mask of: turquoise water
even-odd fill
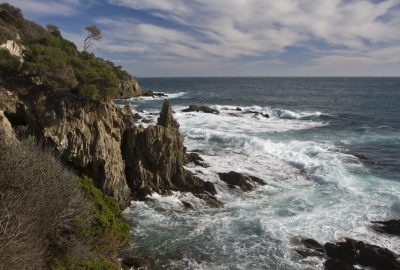
[[[153,78],[139,80],[145,89],[168,93],[186,145],[189,150],[200,149],[201,155],[211,166],[207,169],[191,165],[187,167],[200,177],[215,184],[218,191],[217,197],[226,204],[223,209],[208,209],[202,201],[189,194],[177,193],[168,197],[153,195],[148,202],[135,202],[126,212],[126,216],[134,221],[132,252],[155,258],[159,269],[321,269],[322,261],[315,259],[303,259],[294,252],[297,237],[310,237],[322,242],[335,240],[347,236],[383,246],[395,251],[400,249],[400,240],[373,232],[368,228],[369,221],[400,217],[400,78]],[[218,179],[217,173],[231,170],[255,175],[265,180],[269,184],[249,193],[243,193],[230,189]],[[144,110],[151,117],[161,109],[162,99],[131,100],[134,108]],[[219,109],[222,114],[216,115],[180,112],[190,104],[205,104]],[[196,206],[196,211],[185,211],[181,201],[182,197]],[[271,118],[255,117],[243,112],[252,110],[270,114]]]

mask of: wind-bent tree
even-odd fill
[[[101,32],[101,31],[97,26],[93,25],[85,28],[87,30],[88,34],[84,41],[84,51],[86,52],[90,47],[94,46],[94,41],[100,41],[102,37]]]
[[[61,36],[61,34],[58,26],[51,24],[49,24],[45,27],[47,27],[48,32],[54,35]]]

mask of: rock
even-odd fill
[[[253,117],[261,116],[267,118],[271,117],[266,113],[265,114],[255,111],[249,110],[251,111],[246,111],[242,113],[247,114],[253,114]]]
[[[169,102],[165,101],[161,113],[156,126],[152,125],[145,129],[138,127],[131,127],[126,130],[123,137],[122,148],[123,157],[125,161],[125,172],[127,177],[127,181],[132,193],[133,198],[138,199],[144,199],[153,192],[161,194],[167,194],[171,190],[187,192],[191,192],[196,196],[203,199],[211,205],[216,205],[217,199],[213,196],[217,193],[213,184],[202,180],[185,169],[184,165],[187,161],[187,157],[183,143],[183,139],[180,135],[178,129],[179,125],[173,117],[171,108]]]
[[[234,110],[238,111],[242,111],[243,110],[239,107],[235,107],[237,108]]]
[[[122,264],[124,269],[132,269],[130,268],[137,269],[151,269],[153,262],[151,258],[150,257],[142,256],[130,256],[128,255],[122,259]]]
[[[190,210],[194,210],[194,206],[190,203],[186,201],[181,201],[183,205],[185,208],[186,209]]]
[[[182,112],[199,112],[215,114],[219,114],[219,112],[218,110],[207,106],[201,105],[191,105],[186,109],[182,110]]]
[[[188,153],[186,156],[187,160],[186,163],[195,163],[193,164],[206,168],[210,166],[203,160],[198,153],[192,152],[193,153]]]
[[[13,128],[12,128],[11,124],[7,118],[2,110],[0,110],[0,144],[11,145],[12,145],[19,142],[18,141],[15,133]]]
[[[295,251],[303,257],[322,257],[324,252],[323,246],[319,243],[316,241],[312,239],[301,239],[300,241],[300,245],[301,243],[303,247],[299,248],[296,248]]]
[[[228,186],[232,188],[236,186],[240,188],[244,192],[253,190],[255,187],[254,183],[256,183],[260,185],[265,185],[266,183],[261,179],[254,176],[250,176],[235,172],[231,171],[232,172],[224,173],[218,173],[220,179],[228,184]]]
[[[327,258],[325,265],[325,269],[331,270],[344,269],[356,269],[354,265],[361,265],[361,266],[375,269],[390,270],[400,269],[399,255],[385,248],[348,238],[344,241],[333,243],[328,242],[324,244],[322,250],[320,244],[314,240],[308,239],[302,241],[303,246],[320,254],[324,251]],[[299,251],[298,253],[302,255]]]
[[[141,95],[143,96],[158,97],[169,97],[166,94],[157,92],[150,91],[146,91]]]
[[[161,112],[159,117],[157,120],[157,125],[159,125],[170,128],[175,129],[179,129],[179,125],[177,121],[174,119],[172,109],[170,104],[166,99],[163,104]]]
[[[131,78],[128,80],[121,81],[120,85],[120,89],[119,96],[118,96],[114,98],[119,98],[124,99],[132,97],[142,96],[144,93],[139,84],[138,81],[132,78]]]
[[[27,95],[18,97],[14,94],[13,99],[19,102],[8,103],[9,107],[7,113],[11,122],[15,126],[26,126],[30,134],[35,135],[37,139],[54,149],[55,154],[59,156],[63,162],[79,173],[87,175],[93,179],[97,186],[107,194],[115,197],[122,206],[126,206],[130,203],[129,188],[126,181],[121,151],[121,131],[124,127],[124,115],[114,103],[108,102],[99,102],[66,94],[62,95],[49,91],[37,90]]]
[[[400,236],[400,220],[391,220],[387,221],[376,221],[370,222],[373,224],[372,227],[375,230],[379,232],[384,233]]]
[[[239,115],[235,113],[228,113],[229,116],[235,117],[239,117]]]

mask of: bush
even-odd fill
[[[65,243],[70,243],[70,236],[74,234],[76,220],[80,219],[86,204],[82,193],[74,175],[63,167],[48,151],[44,151],[35,146],[33,142],[27,141],[17,145],[11,146],[0,145],[0,259],[0,269],[41,269],[48,263],[46,258],[54,252],[65,248]]]
[[[114,198],[105,195],[95,187],[91,179],[86,177],[78,178],[68,170],[53,156],[51,152],[37,146],[31,139],[12,146],[0,145],[0,269],[68,269],[113,270],[119,269],[119,263],[115,258],[119,247],[128,243],[129,227],[125,222],[122,212]]]
[[[82,222],[81,228],[84,233],[86,238],[91,239],[95,239],[96,244],[100,249],[108,251],[115,255],[117,251],[118,247],[122,246],[128,243],[129,239],[129,226],[125,221],[123,214],[118,204],[114,198],[104,194],[97,188],[95,186],[90,178],[84,177],[80,182],[86,198],[91,204],[89,212],[92,219],[90,224]]]

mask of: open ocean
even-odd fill
[[[167,198],[154,194],[148,202],[135,202],[124,214],[133,221],[132,236],[133,241],[132,252],[154,258],[159,269],[322,269],[322,261],[315,258],[303,259],[294,252],[297,237],[313,238],[321,242],[333,241],[345,236],[386,247],[396,252],[400,251],[400,244],[397,238],[376,233],[369,228],[369,221],[400,218],[400,78],[144,78],[139,80],[143,88],[168,94],[188,150],[201,150],[201,155],[211,167],[205,168],[189,165],[189,169],[195,172],[201,178],[215,183],[218,193],[217,197],[226,204],[222,209],[211,209],[204,206],[202,202],[190,194],[175,193]],[[229,171],[243,172],[264,179],[268,184],[248,193],[243,193],[229,189],[225,183],[219,180],[217,173]],[[134,109],[143,110],[151,117],[160,111],[164,98],[156,99],[144,98],[131,101]],[[217,108],[222,114],[186,113],[180,112],[190,104],[203,104]],[[182,197],[195,205],[196,211],[185,210],[181,202]],[[250,110],[269,114],[271,118],[257,117],[243,113]]]

